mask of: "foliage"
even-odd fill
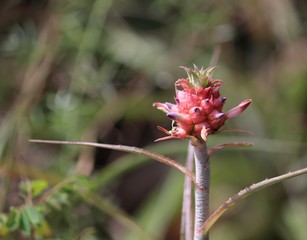
[[[40,180],[21,182],[20,186],[21,193],[25,203],[17,207],[10,207],[8,213],[2,213],[1,218],[1,227],[0,229],[1,237],[19,236],[13,233],[20,231],[25,237],[34,237],[37,239],[46,238],[52,236],[52,230],[46,218],[49,212],[55,210],[60,211],[71,204],[73,195],[78,195],[80,191],[82,191],[81,187],[85,187],[88,183],[85,178],[80,176],[68,179],[53,187],[47,190],[48,184],[46,181]]]

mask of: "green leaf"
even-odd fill
[[[10,210],[9,216],[8,218],[7,227],[12,231],[17,230],[15,229],[19,228],[21,219],[21,215],[19,210],[15,208],[12,207]]]
[[[60,210],[61,208],[61,204],[53,197],[51,198],[50,198],[46,200],[46,204],[51,208],[56,210]]]
[[[19,186],[20,190],[25,193],[29,193],[31,191],[32,194],[34,198],[37,197],[42,194],[42,192],[48,188],[48,182],[44,180],[35,180],[31,181],[25,181],[20,183]]]
[[[29,236],[31,235],[31,227],[30,220],[25,210],[24,212],[22,212],[20,216],[21,216],[20,221],[21,219],[20,224],[20,229],[24,235]]]
[[[48,188],[48,182],[44,180],[35,180],[33,181],[32,181],[31,185],[32,193],[34,198],[37,197],[42,194],[42,192]]]
[[[24,208],[24,211],[26,215],[27,215],[29,220],[32,225],[36,226],[40,224],[43,218],[42,216],[35,207],[31,206]]]
[[[51,198],[47,199],[46,204],[50,207],[57,210],[61,210],[62,206],[64,205],[68,205],[70,204],[69,200],[69,196],[74,193],[61,192],[57,192],[59,193],[54,194]]]
[[[0,213],[0,229],[4,227],[4,225],[5,227],[8,221],[8,219],[7,215],[6,215],[2,213]]]
[[[21,191],[21,192],[25,193],[29,193],[28,192],[31,188],[31,182],[29,181],[22,181],[24,182],[20,182],[19,186],[18,186]]]

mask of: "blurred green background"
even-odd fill
[[[249,141],[255,143],[251,149],[222,150],[212,156],[211,207],[212,211],[239,190],[258,181],[307,166],[307,2],[300,0],[247,0],[228,1],[133,0],[3,0],[0,4],[0,148],[0,206],[3,213],[13,206],[18,206],[24,202],[19,196],[17,184],[27,179],[45,179],[51,186],[76,173],[89,176],[96,198],[95,202],[76,197],[69,200],[71,204],[60,211],[52,211],[47,217],[51,233],[43,239],[145,239],[135,225],[121,220],[123,216],[128,216],[152,239],[179,239],[180,215],[182,197],[183,175],[179,172],[152,160],[108,150],[28,143],[29,138],[86,141],[128,145],[142,147],[170,156],[184,164],[188,142],[175,140],[156,143],[152,141],[164,135],[156,129],[157,125],[170,129],[171,123],[163,114],[152,107],[154,101],[173,101],[175,79],[187,76],[179,66],[190,66],[194,63],[205,68],[211,64],[219,66],[214,76],[225,81],[220,93],[228,98],[225,111],[247,98],[253,98],[253,104],[238,117],[228,122],[224,129],[242,129],[252,131],[253,135],[226,132],[209,138],[209,145],[237,141]],[[211,239],[244,240],[269,239],[306,240],[307,204],[307,176],[301,176],[252,195],[223,216],[211,230]],[[118,211],[104,205],[104,199],[123,210]],[[3,239],[26,239],[17,233]]]

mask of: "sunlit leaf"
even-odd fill
[[[6,214],[2,214],[1,212],[0,217],[0,228],[5,225],[6,225],[6,224],[8,220],[7,215]]]
[[[19,184],[19,188],[22,192],[27,193],[31,192],[33,197],[33,198],[37,197],[42,194],[42,192],[48,188],[48,182],[44,180],[35,180],[31,181],[26,181],[22,182]]]
[[[48,188],[48,182],[44,180],[33,180],[31,183],[31,187],[33,196],[34,198],[37,197],[42,194],[42,192]]]
[[[6,214],[0,214],[0,236],[1,236],[5,235],[8,231],[7,224],[8,218]]]

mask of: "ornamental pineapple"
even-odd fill
[[[232,118],[238,115],[248,107],[251,102],[250,99],[243,101],[239,105],[224,113],[222,111],[224,105],[227,97],[220,97],[219,89],[223,81],[212,78],[211,74],[215,67],[211,67],[204,70],[203,68],[199,69],[194,64],[194,68],[189,68],[183,67],[188,74],[188,78],[180,79],[175,82],[175,89],[176,95],[175,100],[175,104],[167,102],[163,103],[157,102],[152,105],[166,113],[169,118],[173,120],[172,129],[169,131],[161,127],[158,128],[170,136],[157,139],[162,140],[173,138],[187,139],[193,137],[206,141],[208,135],[216,133],[224,124],[228,118]]]

